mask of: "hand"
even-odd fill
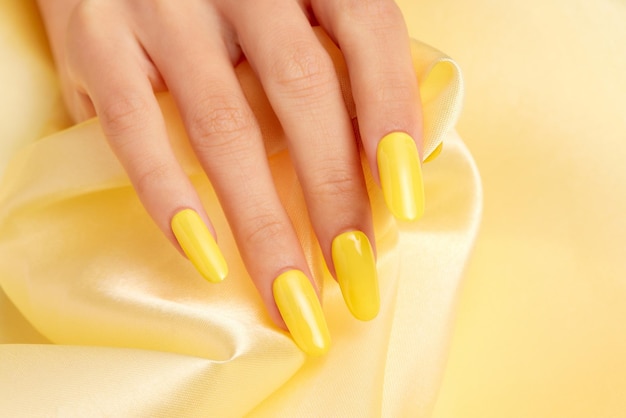
[[[197,194],[172,153],[154,92],[168,89],[177,103],[194,151],[216,190],[247,268],[272,318],[281,328],[286,325],[301,348],[309,354],[323,354],[329,346],[328,330],[305,258],[293,228],[275,190],[267,162],[261,132],[234,73],[233,66],[245,57],[256,72],[287,136],[290,154],[302,185],[311,221],[330,271],[338,280],[348,307],[357,318],[367,321],[377,315],[379,304],[371,213],[355,136],[332,61],[310,27],[319,24],[342,50],[348,67],[359,123],[360,139],[375,179],[380,180],[389,208],[397,218],[413,220],[423,213],[423,189],[418,151],[421,147],[421,113],[416,79],[411,63],[409,37],[400,11],[392,0],[39,0],[70,111],[78,121],[98,115],[106,137],[124,167],[145,208],[172,244],[181,249],[209,281],[221,281],[227,274],[226,264],[214,239],[214,230]]]

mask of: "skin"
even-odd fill
[[[245,57],[256,72],[288,138],[290,153],[304,192],[311,220],[330,271],[335,274],[330,251],[333,238],[345,231],[360,230],[374,243],[371,212],[360,163],[357,139],[341,95],[339,83],[331,61],[313,33],[311,25],[320,25],[341,49],[347,62],[359,123],[359,137],[374,176],[377,180],[376,148],[381,138],[391,132],[404,131],[413,137],[421,154],[422,122],[418,87],[411,63],[409,37],[401,12],[391,0],[39,0],[39,7],[46,26],[69,110],[77,122],[98,115],[109,144],[126,170],[146,210],[171,243],[180,250],[169,224],[174,214],[185,207],[195,210],[213,230],[196,192],[171,151],[164,124],[154,93],[168,89],[178,105],[193,149],[216,190],[248,270],[277,326],[285,328],[272,296],[272,282],[280,273],[295,268],[311,277],[301,246],[273,185],[260,131],[232,68]]]

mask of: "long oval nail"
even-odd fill
[[[273,294],[280,313],[296,344],[307,354],[313,356],[319,356],[325,354],[330,346],[330,336],[321,305],[313,287],[307,277],[300,270],[290,270],[279,275],[273,282]]]
[[[379,311],[380,301],[376,264],[372,248],[367,236],[362,231],[350,231],[339,235],[332,241],[332,257],[337,278],[346,304],[354,316],[360,320],[367,321],[376,317]]]
[[[425,203],[423,182],[421,166],[415,141],[408,134],[401,132],[395,132],[387,135],[379,142],[377,150],[377,160],[381,184],[386,203],[393,215],[398,219],[410,221],[417,220],[423,215]]]
[[[228,273],[228,267],[222,253],[209,230],[197,212],[191,209],[184,209],[175,214],[171,221],[171,227],[174,234],[181,247],[191,262],[202,275],[207,280],[215,283],[223,281]]]

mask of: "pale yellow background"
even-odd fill
[[[482,228],[461,294],[448,365],[434,416],[438,418],[469,417],[626,417],[626,2],[618,0],[570,1],[414,0],[403,2],[411,21],[411,35],[443,50],[459,62],[466,76],[466,102],[458,129],[475,158],[483,179],[484,205]]]

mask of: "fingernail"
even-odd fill
[[[443,146],[443,142],[441,142],[428,156],[424,161],[424,163],[427,163],[432,161],[436,159],[440,154],[442,150]]]
[[[183,250],[191,262],[202,275],[207,280],[214,283],[221,282],[228,275],[228,267],[224,258],[218,246],[209,230],[199,215],[193,209],[184,209],[174,215],[171,222],[172,231]]]
[[[376,317],[380,306],[380,300],[376,266],[373,251],[367,236],[361,231],[350,231],[337,236],[332,243],[332,257],[337,278],[346,304],[354,316],[359,320],[368,321]]]
[[[328,351],[330,344],[330,335],[319,300],[308,278],[300,270],[290,270],[278,276],[273,283],[273,294],[280,313],[296,344],[307,354],[313,356],[319,356],[324,354]]]
[[[377,150],[377,159],[381,184],[385,200],[391,212],[398,219],[410,221],[417,220],[424,214],[424,191],[421,166],[417,149],[414,141],[407,133],[396,132],[387,135],[379,142]]]

